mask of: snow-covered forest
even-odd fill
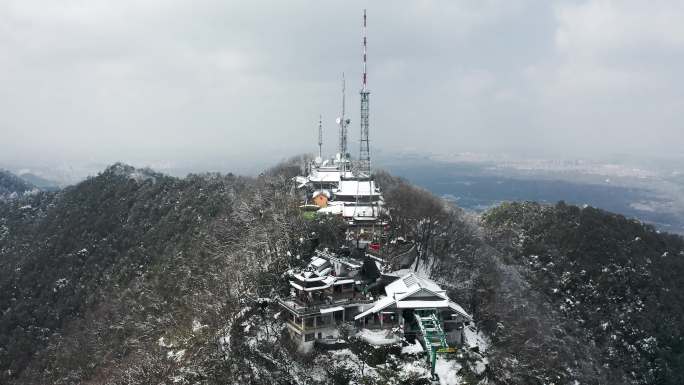
[[[158,384],[405,384],[430,383],[429,369],[419,349],[399,343],[376,347],[341,330],[346,342],[345,348],[298,353],[284,330],[283,316],[272,300],[288,291],[284,270],[305,265],[316,249],[339,247],[346,224],[334,217],[307,220],[301,215],[291,178],[302,170],[296,158],[266,171],[257,177],[205,174],[176,178],[120,164],[113,165],[96,176],[57,192],[17,193],[0,200],[0,384]],[[391,219],[389,241],[382,251],[391,261],[437,282],[474,317],[473,332],[482,336],[482,347],[462,350],[454,359],[437,368],[442,383],[539,384],[683,384],[684,240],[626,218],[589,207],[580,208],[563,204],[509,203],[476,216],[402,180],[380,171],[374,176],[383,189]]]

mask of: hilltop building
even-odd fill
[[[338,327],[341,322],[351,321],[355,315],[359,313],[359,305],[369,304],[374,301],[363,292],[360,272],[363,265],[363,261],[348,257],[337,256],[331,253],[319,252],[311,260],[307,267],[300,271],[288,271],[291,292],[289,298],[279,299],[279,304],[287,313],[287,326],[291,337],[299,343],[311,343],[315,340],[324,341],[336,341],[338,337]]]
[[[342,105],[341,114],[336,120],[339,127],[338,153],[332,159],[323,159],[322,118],[319,117],[318,128],[318,155],[313,161],[306,165],[305,176],[299,176],[294,179],[299,190],[304,190],[305,198],[301,208],[311,214],[314,210],[317,214],[340,215],[350,227],[350,234],[358,247],[364,248],[370,245],[377,249],[381,243],[382,231],[385,223],[382,218],[386,211],[384,207],[384,200],[380,189],[372,178],[369,133],[369,92],[367,88],[366,53],[367,49],[366,28],[366,16],[364,11],[363,20],[363,74],[361,79],[360,140],[359,158],[353,162],[348,152],[347,136],[350,119],[346,118],[345,97],[346,83],[342,74]]]
[[[381,275],[382,261],[366,254],[362,259],[334,254],[329,252],[318,252],[303,270],[288,272],[291,293],[289,297],[277,300],[287,315],[287,328],[292,339],[305,349],[309,347],[316,341],[320,343],[337,343],[339,336],[339,328],[342,323],[349,322],[358,330],[390,331],[397,339],[402,337],[417,338],[429,346],[436,343],[441,347],[455,346],[463,342],[463,329],[471,320],[471,316],[447,296],[445,291],[433,281],[408,273],[397,276],[389,274]],[[384,286],[384,295],[372,295],[370,289],[374,286],[379,290],[386,281],[391,281]]]
[[[404,335],[421,335],[421,317],[434,315],[438,324],[432,328],[441,327],[448,344],[458,344],[462,342],[461,334],[464,324],[469,322],[473,319],[461,306],[450,300],[443,289],[434,282],[417,276],[413,273],[408,273],[398,278],[385,287],[385,296],[374,302],[373,306],[356,315],[353,319],[365,327],[370,326],[384,328],[390,328],[399,327]]]
[[[336,189],[332,190],[333,194],[333,200],[326,208],[319,211],[322,214],[333,214],[340,215],[351,224],[375,223],[379,220],[381,211],[384,205],[384,200],[380,191],[373,180],[366,180],[353,179],[349,180],[341,180]]]
[[[366,15],[364,10],[363,21],[363,69],[360,120],[360,148],[358,160],[352,161],[347,151],[347,127],[350,122],[345,116],[345,88],[343,79],[342,96],[342,114],[337,120],[340,129],[338,153],[331,159],[322,159],[322,123],[319,119],[318,156],[306,166],[305,175],[295,177],[297,189],[305,195],[301,209],[310,219],[317,215],[339,215],[347,222],[347,239],[356,243],[356,248],[347,250],[356,257],[318,251],[304,269],[287,271],[291,295],[277,300],[287,316],[287,329],[292,339],[304,350],[316,343],[338,343],[341,324],[351,325],[360,336],[374,335],[391,336],[393,343],[403,338],[420,341],[428,356],[434,372],[437,353],[453,352],[455,346],[463,345],[466,327],[473,319],[464,309],[448,297],[445,290],[433,281],[409,272],[382,273],[386,267],[382,259],[367,253],[369,249],[377,251],[380,247],[379,241],[387,224],[382,217],[387,215],[383,196],[372,176],[369,134],[369,92],[367,88],[366,59]]]

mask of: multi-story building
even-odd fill
[[[299,343],[307,343],[315,340],[324,341],[335,341],[338,337],[338,324],[345,322],[351,322],[361,310],[360,306],[370,304],[374,301],[361,290],[360,272],[363,262],[353,258],[333,255],[329,253],[320,253],[313,258],[306,268],[300,271],[289,271],[291,294],[289,298],[279,299],[279,303],[287,313],[287,326],[291,337]]]
[[[463,326],[471,321],[471,316],[460,306],[451,300],[440,286],[430,280],[408,273],[399,277],[390,274],[380,275],[378,270],[369,275],[370,266],[377,268],[380,263],[372,257],[364,256],[365,260],[340,256],[330,253],[318,253],[303,270],[289,272],[291,291],[290,297],[279,300],[279,304],[287,313],[287,327],[292,338],[301,346],[310,346],[315,342],[337,342],[341,323],[347,323],[356,329],[389,330],[401,337],[418,338],[426,344],[437,344],[442,347],[457,345],[462,342]],[[372,295],[368,292],[371,285],[376,287],[386,281],[392,281],[384,287],[384,295]]]

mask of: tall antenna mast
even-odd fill
[[[363,15],[363,27],[362,31],[363,37],[363,64],[362,87],[360,94],[361,98],[360,109],[360,125],[361,131],[360,142],[359,165],[359,169],[360,173],[370,177],[371,173],[370,148],[369,143],[369,96],[370,92],[367,89],[367,58],[366,11],[364,8]]]
[[[367,18],[366,13],[366,9],[364,9],[363,14],[363,27],[362,31],[363,35],[363,66],[362,87],[362,91],[367,91],[367,27],[366,22]]]
[[[323,138],[322,121],[322,117],[320,114],[319,116],[318,134],[319,158],[323,159],[322,158],[322,152]]]
[[[339,147],[340,161],[343,166],[342,170],[346,172],[347,164],[347,155],[348,151],[347,142],[347,127],[350,121],[345,115],[346,113],[345,109],[346,101],[346,83],[344,73],[342,73],[342,107],[341,116],[337,118],[337,123],[339,126]]]

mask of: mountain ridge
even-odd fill
[[[251,299],[286,295],[287,285],[282,273],[292,266],[303,266],[315,248],[333,248],[341,242],[344,224],[332,217],[310,222],[301,217],[290,179],[300,170],[300,159],[294,158],[254,178],[215,174],[190,175],[181,179],[120,164],[112,165],[96,176],[57,192],[41,192],[0,203],[0,269],[0,370],[0,381],[16,384],[49,383],[112,383],[129,384],[157,382],[200,383],[271,383],[279,381],[321,383],[424,381],[421,374],[405,372],[407,361],[389,350],[368,355],[367,347],[351,344],[353,367],[340,366],[333,353],[314,352],[312,356],[299,356],[282,333],[277,307],[256,305]],[[677,383],[681,323],[676,306],[658,307],[661,300],[682,298],[675,274],[684,270],[678,258],[682,237],[659,233],[647,225],[596,209],[557,204],[511,203],[492,209],[479,218],[401,179],[379,171],[375,178],[384,190],[392,219],[389,238],[406,237],[418,245],[413,268],[446,286],[450,296],[465,306],[492,344],[488,352],[464,354],[460,362],[462,380],[472,384],[485,380],[495,383]],[[604,272],[594,262],[611,260],[610,274],[621,271],[625,278],[611,283],[613,291],[624,293],[632,282],[649,289],[647,294],[609,299],[600,315],[616,313],[603,334],[603,319],[594,315],[588,304],[603,300],[602,293],[594,294],[583,282],[581,271],[598,281]],[[613,311],[622,305],[636,307],[638,300],[671,324],[668,330],[657,329],[652,318],[633,317],[634,311]],[[637,338],[625,332],[637,327],[644,332],[673,332],[672,340],[646,333]],[[667,262],[642,278],[647,259]],[[485,371],[468,369],[484,355],[489,360]],[[627,239],[642,238],[644,247],[627,248]],[[394,361],[394,375],[380,370]],[[653,290],[660,285],[671,291],[666,295]],[[364,374],[363,367],[373,368],[374,378]],[[650,336],[659,342],[651,349],[647,346]]]
[[[35,189],[34,185],[9,171],[8,170],[0,169],[0,199],[4,199],[13,198],[25,193],[29,192]]]

